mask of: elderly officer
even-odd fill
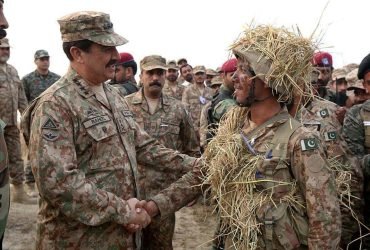
[[[27,110],[22,118],[22,126],[26,140],[29,144],[31,165],[40,194],[36,244],[36,249],[129,249],[140,248],[140,237],[134,238],[130,231],[147,225],[150,219],[136,198],[143,197],[139,179],[142,174],[137,162],[147,167],[165,171],[178,171],[191,168],[196,159],[165,148],[143,131],[135,121],[126,101],[122,98],[117,90],[105,82],[113,77],[115,64],[120,59],[116,47],[126,43],[126,39],[114,32],[112,23],[108,14],[90,11],[84,11],[67,15],[58,20],[63,42],[63,49],[71,63],[68,72],[50,88],[41,95]]]

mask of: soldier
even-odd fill
[[[169,61],[167,64],[166,79],[165,84],[162,91],[164,95],[166,95],[174,98],[180,101],[182,100],[182,95],[185,89],[186,88],[177,81],[178,77],[178,68],[175,62],[176,61]]]
[[[335,103],[341,107],[345,106],[349,107],[348,101],[348,97],[346,93],[348,85],[346,79],[347,71],[343,68],[338,68],[333,70],[332,75],[331,84],[332,82],[330,91],[328,91],[328,100]]]
[[[338,187],[338,191],[341,202],[342,228],[341,247],[344,249],[356,237],[352,238],[359,230],[358,221],[362,221],[362,210],[363,206],[362,201],[363,174],[358,160],[350,150],[342,135],[342,127],[336,116],[336,111],[338,107],[335,103],[315,97],[302,97],[297,87],[294,91],[295,95],[292,103],[288,105],[288,109],[291,115],[301,122],[307,128],[319,132],[321,141],[325,147],[326,154],[330,165],[337,176],[345,172],[351,175],[346,177],[347,181],[346,183]],[[347,189],[347,184],[350,189],[350,195],[341,193],[341,189]],[[338,73],[333,73],[333,76],[342,76]],[[339,176],[338,178],[343,178]]]
[[[313,66],[318,70],[319,74],[319,76],[316,84],[315,85],[316,90],[319,96],[324,99],[329,100],[328,91],[328,85],[329,83],[332,78],[333,64],[332,55],[327,52],[318,52],[314,54],[313,59]]]
[[[227,237],[225,249],[234,249],[232,243],[240,243],[235,249],[337,249],[339,244],[341,223],[339,207],[333,177],[325,159],[325,153],[316,133],[303,127],[288,114],[283,104],[290,101],[293,85],[302,80],[307,78],[310,73],[310,65],[309,58],[314,53],[310,41],[288,31],[268,26],[260,26],[244,32],[245,36],[241,38],[231,47],[238,60],[237,74],[240,81],[235,84],[236,101],[244,108],[236,108],[229,112],[225,120],[220,124],[219,131],[228,132],[225,144],[220,141],[217,147],[211,148],[219,137],[226,136],[220,132],[208,146],[205,155],[206,166],[213,164],[214,173],[226,175],[221,184],[213,183],[211,189],[224,188],[224,196],[214,198],[227,199],[222,208],[228,209],[223,215],[225,220],[230,221],[230,233]],[[197,167],[168,188],[152,198],[145,207],[152,216],[158,214],[163,217],[179,208],[195,197],[200,191],[201,171]],[[259,197],[261,203],[246,199],[243,195],[246,191],[253,197]],[[241,174],[251,171],[250,177],[245,175],[246,180],[234,175],[238,169]],[[257,205],[250,211],[242,208],[249,205],[238,202],[253,203]],[[238,195],[231,192],[236,185],[244,192]],[[235,206],[227,206],[228,197],[234,197]],[[218,178],[208,175],[205,169],[203,178]],[[235,220],[234,213],[238,213],[241,223]],[[249,161],[255,157],[260,160],[253,164]],[[234,225],[243,225],[243,232]],[[293,196],[301,206],[290,200]],[[257,224],[249,222],[247,218],[255,220]],[[241,152],[237,156],[230,153]],[[306,70],[297,72],[297,68]],[[249,230],[250,235],[243,234]],[[251,170],[245,164],[250,164]]]
[[[200,126],[199,130],[200,136],[200,143],[201,151],[204,152],[204,150],[207,144],[207,140],[208,120],[208,111],[211,106],[212,102],[208,102],[202,109],[201,113],[200,122]],[[220,88],[223,83],[223,79],[219,76],[217,76],[212,79],[212,83],[209,87],[213,89],[214,91],[214,96],[217,96],[218,93]]]
[[[10,192],[9,191],[9,181],[8,156],[5,139],[4,138],[4,129],[6,125],[0,118],[0,207],[1,205],[0,214],[0,249],[2,249],[2,245],[9,209]],[[6,18],[3,12],[3,7],[4,1],[0,0],[0,39],[2,39],[7,35],[5,30],[9,26]]]
[[[33,101],[36,98],[44,91],[60,78],[60,76],[50,71],[49,70],[50,62],[50,58],[49,53],[45,50],[37,50],[34,55],[34,61],[36,65],[36,70],[28,74],[21,79],[23,86],[25,91],[26,97],[29,103]],[[35,182],[29,162],[29,156],[26,164],[25,173],[25,177],[26,191],[29,196],[34,197],[38,197],[37,193],[35,189]]]
[[[36,199],[29,199],[25,191],[23,183],[24,179],[24,166],[21,154],[21,148],[19,130],[17,126],[17,113],[18,109],[21,113],[27,108],[27,100],[20,80],[16,69],[11,65],[7,64],[10,53],[10,46],[7,38],[0,39],[0,104],[1,108],[0,113],[0,117],[6,124],[4,131],[5,140],[7,145],[9,156],[9,164],[10,182],[12,184],[12,193],[11,198],[13,202],[28,203],[35,203]]]
[[[34,61],[36,65],[36,70],[26,75],[22,78],[22,82],[28,102],[32,102],[36,98],[44,91],[60,78],[59,75],[49,71],[50,62],[50,58],[49,53],[45,50],[37,50],[34,55]]]
[[[207,69],[206,70],[206,81],[205,81],[207,86],[210,87],[212,82],[212,79],[217,76],[218,76],[218,73],[214,70],[209,68]]]
[[[358,72],[358,67],[350,72],[346,75],[346,80],[349,86],[347,90],[349,91],[353,91],[353,96],[350,96],[352,104],[352,106],[355,105],[364,103],[364,102],[370,98],[370,92],[365,89],[365,87],[363,83],[363,80],[359,80],[357,76]]]
[[[205,74],[206,70],[204,66],[197,66],[193,68],[194,80],[194,84],[188,86],[185,90],[182,97],[182,102],[185,106],[185,107],[189,112],[194,123],[194,126],[197,136],[199,142],[200,136],[199,132],[200,122],[201,110],[212,98],[213,90],[205,85],[204,81],[205,81],[206,76]]]
[[[350,149],[358,158],[361,162],[361,164],[364,174],[364,196],[365,206],[363,216],[364,214],[365,225],[370,229],[370,217],[369,213],[370,209],[370,132],[370,100],[367,100],[365,103],[353,106],[347,113],[344,120],[343,131],[344,138],[348,144]],[[361,62],[358,71],[358,78],[362,81],[366,89],[370,85],[370,53]],[[370,235],[367,235],[364,239],[363,249],[370,249]],[[366,229],[363,234],[367,234],[370,232]]]
[[[188,63],[186,58],[181,58],[177,60],[177,65],[180,69],[183,65],[189,64]],[[178,82],[179,84],[183,84],[185,80],[181,74],[180,76],[178,78]],[[181,73],[181,69],[180,72]]]
[[[196,159],[165,148],[141,129],[135,121],[127,103],[115,88],[104,82],[113,78],[115,65],[120,57],[115,47],[126,43],[126,39],[114,32],[112,23],[108,14],[90,11],[84,11],[67,15],[58,20],[63,42],[63,49],[70,62],[70,67],[65,75],[28,107],[22,118],[22,128],[25,139],[29,146],[31,166],[35,177],[40,196],[36,240],[36,249],[140,249],[140,238],[138,233],[135,243],[131,232],[147,225],[150,219],[145,211],[140,208],[144,205],[134,197],[141,198],[142,187],[140,181],[143,171],[136,163],[142,164],[149,168],[156,168],[168,172],[179,172],[185,169],[191,169]]]
[[[120,59],[116,65],[115,66],[115,74],[113,80],[109,83],[111,84],[120,91],[123,96],[125,96],[136,92],[140,89],[139,88],[136,83],[135,76],[137,72],[137,64],[134,59],[132,55],[128,53],[120,53]]]
[[[193,80],[193,70],[192,66],[188,64],[183,64],[185,65],[180,66],[180,77],[183,79],[182,84],[180,80],[179,83],[186,87],[192,84]]]
[[[192,122],[181,102],[164,94],[162,90],[165,80],[165,72],[167,68],[166,61],[163,57],[155,55],[143,57],[140,63],[141,72],[140,77],[143,86],[140,91],[126,97],[135,119],[139,126],[165,146],[191,156],[199,156],[199,148]],[[172,242],[175,226],[175,214],[171,214],[166,220],[155,220],[144,230],[143,241],[143,249],[149,250],[164,249],[173,249]],[[154,169],[146,168],[145,177],[145,198],[149,198],[168,186],[187,172],[185,171],[172,173],[166,175],[161,172]]]

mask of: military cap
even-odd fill
[[[215,76],[219,75],[218,74],[215,70],[209,68],[207,69],[206,70],[206,75]]]
[[[166,59],[158,55],[151,55],[143,58],[140,62],[140,66],[142,70],[147,70],[160,69],[167,70]]]
[[[0,38],[0,48],[9,48],[10,47],[9,42],[10,41],[6,38],[2,38],[1,40]]]
[[[345,78],[347,74],[346,70],[343,68],[336,68],[338,69],[334,69],[332,75],[332,79],[333,81],[343,78]]]
[[[313,66],[320,67],[332,67],[333,65],[332,55],[327,52],[316,52],[313,57]]]
[[[342,67],[346,70],[347,73],[349,73],[355,69],[358,69],[359,65],[355,63],[351,63],[349,64],[348,64]]]
[[[219,76],[215,76],[211,81],[211,82],[210,86],[213,87],[211,86],[222,85],[223,83],[223,81],[221,77]]]
[[[359,66],[358,73],[358,77],[359,79],[363,79],[365,75],[370,69],[370,54],[368,54],[361,62]]]
[[[131,62],[135,61],[134,60],[133,56],[129,53],[125,52],[121,52],[123,53],[120,53],[120,59],[117,63],[117,65],[123,65],[123,66],[128,63]]]
[[[37,50],[34,55],[34,59],[37,59],[45,57],[50,57],[48,52],[45,50]]]
[[[221,68],[221,72],[225,72],[226,73],[231,72],[235,72],[237,69],[237,59],[235,58],[231,58],[233,59],[230,59],[225,62],[224,63]]]
[[[83,11],[79,12],[72,13],[61,18],[58,21],[59,24],[63,42],[69,42],[82,40],[86,39],[101,45],[106,46],[117,46],[122,45],[128,42],[126,39],[114,32],[113,28],[113,24],[110,20],[110,16],[106,13],[91,11]]]
[[[193,69],[193,74],[196,74],[201,72],[206,73],[206,69],[205,66],[199,65],[201,66],[195,66]]]
[[[349,73],[345,77],[349,87],[348,86],[347,90],[353,90],[357,88],[358,89],[365,89],[363,85],[363,81],[358,79],[357,75],[358,73],[358,69],[354,69]]]
[[[175,60],[170,60],[172,61],[168,61],[167,64],[167,68],[170,69],[179,70],[179,67],[177,65]]]

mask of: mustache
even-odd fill
[[[160,82],[156,81],[151,83],[150,82],[149,86],[156,86],[161,87],[162,86]]]
[[[111,59],[106,65],[106,68],[111,67],[111,66],[116,64],[118,61],[116,60]]]
[[[2,29],[0,29],[0,39],[1,39],[5,37],[6,37],[7,33],[6,30]]]

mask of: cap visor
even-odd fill
[[[87,38],[90,40],[98,44],[105,46],[119,46],[128,43],[128,40],[121,36],[116,33],[108,33],[100,35],[99,35]]]
[[[148,70],[159,69],[167,70],[168,68],[164,66],[155,65],[152,65],[148,66],[142,66],[142,69],[145,70],[150,71]]]

